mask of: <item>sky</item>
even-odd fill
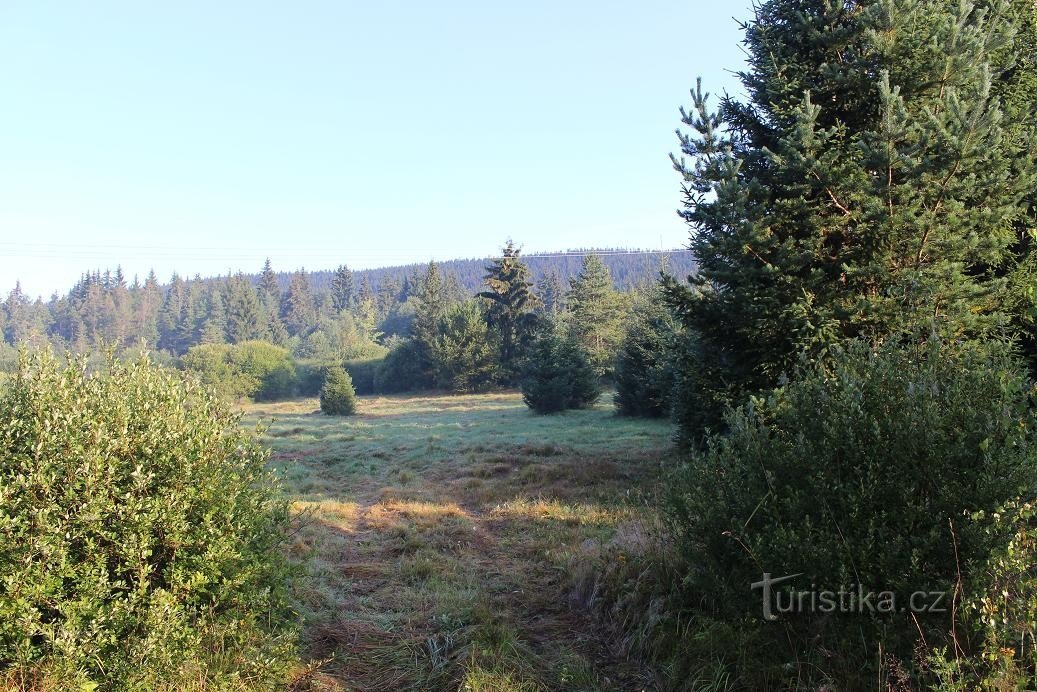
[[[507,3],[448,0],[437,3],[394,0],[266,2],[262,0],[181,1],[164,3],[69,0],[0,0],[0,290],[4,295],[18,282],[32,296],[66,292],[85,270],[121,267],[129,278],[154,270],[163,282],[175,271],[187,276],[258,270],[267,256],[278,270],[370,267],[493,255],[511,237],[528,252],[590,247],[676,248],[687,244],[687,229],[675,213],[680,204],[680,182],[667,157],[678,148],[674,132],[697,76],[711,93],[738,92],[734,74],[744,63],[737,20],[749,17],[749,3],[649,0],[637,2],[541,0]]]

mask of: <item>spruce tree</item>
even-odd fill
[[[430,262],[420,284],[417,294],[418,303],[412,330],[415,341],[430,347],[437,333],[438,324],[447,307],[441,274],[435,262]]]
[[[327,368],[323,385],[320,392],[320,409],[326,415],[353,415],[356,410],[356,397],[351,377],[341,366],[336,365]]]
[[[1015,262],[1016,224],[1024,218],[1034,186],[1034,129],[1012,127],[1004,96],[996,87],[1018,64],[1015,27],[1006,2],[976,4],[928,0],[833,2],[770,0],[758,6],[755,19],[745,25],[749,67],[740,76],[749,100],[723,97],[714,111],[699,84],[681,120],[692,132],[679,134],[682,156],[673,162],[686,181],[684,217],[692,228],[691,248],[700,267],[692,288],[668,281],[668,297],[689,329],[691,367],[702,373],[700,403],[718,410],[774,383],[803,355],[822,362],[835,344],[856,336],[880,340],[894,332],[935,329],[957,335],[981,335],[1004,324],[1011,293],[1000,271]]]
[[[294,273],[287,289],[281,297],[281,308],[280,315],[289,334],[293,336],[303,333],[313,326],[315,319],[314,301],[310,291],[309,282],[305,270],[301,269]]]
[[[661,288],[658,284],[638,292],[630,322],[616,360],[615,373],[616,394],[614,400],[619,414],[631,416],[662,417],[669,413],[674,384],[673,361],[672,354],[680,329],[678,324],[664,302]]]
[[[570,337],[582,346],[599,376],[611,373],[616,352],[623,337],[623,323],[628,309],[626,297],[615,291],[609,269],[596,254],[585,256],[580,273],[570,281],[570,290],[567,297]]]
[[[435,366],[437,386],[461,393],[482,391],[494,384],[499,371],[497,346],[494,336],[485,323],[479,305],[476,301],[471,300],[451,306],[441,319],[432,350]]]
[[[335,270],[332,280],[331,288],[332,306],[336,312],[351,309],[355,306],[357,299],[355,284],[353,275],[347,265],[341,265]]]
[[[258,290],[261,298],[264,302],[268,300],[276,305],[280,303],[280,292],[279,281],[276,273],[272,268],[271,258],[267,258],[264,263],[258,285]]]
[[[227,278],[225,285],[226,334],[229,343],[237,343],[262,338],[265,332],[261,320],[262,311],[259,297],[251,281],[241,273]]]
[[[488,326],[495,330],[499,336],[501,367],[509,376],[514,375],[517,368],[519,352],[529,341],[535,326],[534,310],[543,305],[532,289],[529,269],[520,257],[520,250],[509,240],[498,258],[487,268],[484,283],[488,289],[477,294],[486,302],[485,316]]]

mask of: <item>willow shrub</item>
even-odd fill
[[[293,660],[293,636],[286,602],[288,569],[281,553],[288,517],[286,504],[266,466],[266,452],[241,430],[238,419],[213,392],[143,358],[127,363],[111,361],[90,374],[82,361],[61,362],[47,353],[23,358],[11,387],[0,400],[0,672],[9,679],[54,680],[73,688],[138,689],[198,687],[275,687],[284,678]]]

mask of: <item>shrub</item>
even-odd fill
[[[232,347],[231,360],[250,384],[250,391],[249,395],[260,401],[267,401],[288,398],[293,395],[295,383],[295,367],[288,350],[265,341],[244,341]]]
[[[663,301],[662,293],[657,289],[639,297],[615,363],[615,382],[617,391],[614,400],[619,414],[631,416],[660,417],[669,414],[674,385],[673,355],[674,344],[679,328]]]
[[[372,394],[376,392],[375,381],[378,370],[385,358],[377,358],[362,360],[347,360],[344,364],[344,368],[349,374],[353,382],[356,393],[361,395]]]
[[[296,391],[296,369],[288,350],[263,341],[248,341],[233,345],[219,344],[202,344],[191,347],[181,359],[181,367],[195,374],[203,383],[213,387],[226,396],[254,398],[258,400],[273,400],[291,397]]]
[[[976,580],[962,611],[963,618],[962,637],[972,636],[973,641],[965,640],[966,648],[955,651],[953,646],[942,647],[933,653],[929,662],[936,672],[940,690],[1005,689],[1035,689],[1037,685],[1037,538],[1037,502],[1016,499],[993,514],[988,530],[996,535],[998,543]],[[1006,542],[999,538],[1004,535],[1010,536]]]
[[[553,413],[568,409],[585,408],[593,404],[600,394],[596,373],[590,364],[587,355],[573,340],[560,335],[557,329],[551,329],[538,336],[534,342],[522,372],[521,385],[524,403],[537,413]]]
[[[380,393],[396,393],[427,388],[431,386],[423,370],[423,360],[417,343],[411,339],[402,339],[395,344],[382,361],[376,373],[374,382],[376,391]]]
[[[265,466],[267,453],[239,428],[238,418],[208,390],[172,371],[155,367],[145,357],[130,363],[111,361],[89,376],[83,360],[61,365],[52,355],[44,354],[24,359],[11,390],[0,401],[0,648],[0,673],[24,679],[61,680],[61,689],[183,689],[205,680],[215,689],[250,680],[262,688],[282,684],[293,655],[285,601],[286,566],[281,553],[288,518],[287,507]]]
[[[900,605],[915,591],[953,593],[960,579],[980,579],[988,556],[1008,538],[990,519],[992,511],[1019,493],[1033,493],[1036,452],[1028,383],[1008,346],[1000,343],[947,344],[934,339],[919,345],[888,344],[876,350],[858,343],[834,354],[831,370],[809,372],[764,401],[755,400],[728,415],[729,434],[711,436],[704,450],[694,455],[671,483],[670,514],[684,562],[690,566],[679,587],[684,608],[696,614],[690,637],[721,622],[737,630],[752,647],[749,666],[718,647],[711,653],[737,667],[738,677],[750,686],[787,686],[792,680],[824,682],[827,675],[844,676],[839,686],[856,687],[876,678],[880,650],[907,670],[916,647],[946,640],[952,626],[948,615],[932,614],[799,614],[787,616],[779,626],[758,621],[762,594],[749,588],[765,571],[775,575],[802,574],[791,587],[829,589],[856,585],[894,593]]]
[[[341,366],[332,366],[326,369],[325,379],[320,394],[320,409],[326,415],[351,415],[355,413],[356,407],[356,396],[350,376]]]

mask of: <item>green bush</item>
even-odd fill
[[[666,416],[670,410],[670,400],[674,388],[673,347],[679,331],[679,326],[664,303],[661,291],[657,289],[640,296],[635,306],[631,320],[616,360],[614,377],[617,390],[614,399],[618,413],[630,416],[659,417]]]
[[[559,329],[551,329],[538,336],[534,342],[522,371],[521,384],[523,399],[527,406],[537,413],[553,413],[568,409],[585,408],[593,404],[600,394],[597,376],[586,354],[576,342],[559,334]]]
[[[332,366],[326,369],[325,379],[320,394],[320,409],[326,415],[351,415],[355,413],[356,407],[356,396],[350,376],[341,366]]]
[[[349,374],[353,382],[356,393],[362,395],[372,394],[376,392],[375,381],[378,370],[385,358],[377,358],[362,360],[347,360],[344,364],[344,368]]]
[[[887,345],[875,350],[861,343],[835,353],[830,371],[807,373],[764,401],[755,400],[728,416],[729,434],[711,436],[704,450],[694,455],[671,483],[670,516],[687,571],[679,586],[691,638],[722,624],[741,633],[742,646],[712,649],[708,654],[729,662],[745,685],[781,687],[838,678],[838,687],[856,687],[877,679],[880,653],[907,671],[918,646],[947,640],[952,624],[950,614],[793,614],[779,624],[760,622],[761,593],[748,588],[766,572],[776,575],[802,574],[790,587],[828,589],[857,585],[894,594],[901,605],[916,591],[953,593],[960,580],[981,580],[987,557],[1008,539],[990,518],[992,512],[1015,495],[1033,493],[1037,463],[1029,384],[1009,347],[1000,343],[947,344],[934,339],[920,345]],[[747,659],[737,655],[753,642]]]
[[[234,345],[218,344],[202,344],[191,347],[181,359],[181,367],[195,374],[205,384],[230,397],[246,397],[267,401],[288,398],[296,393],[296,369],[288,350],[264,341],[246,341]]]
[[[249,395],[260,401],[268,401],[293,397],[296,376],[294,363],[288,350],[265,341],[247,341],[233,345],[230,359],[250,384],[251,391]]]
[[[403,339],[396,343],[381,362],[377,370],[374,380],[375,390],[380,393],[397,393],[428,388],[433,384],[428,381],[422,367],[423,360],[417,343],[411,339]]]
[[[1037,689],[1037,553],[1037,502],[1014,500],[992,515],[988,531],[994,533],[999,543],[975,580],[962,610],[963,620],[962,637],[965,641],[965,649],[943,646],[933,653],[928,662],[936,672],[938,689],[960,691],[978,689]],[[1000,538],[1009,535],[1007,542]]]
[[[0,677],[59,682],[60,689],[183,689],[204,682],[213,689],[240,685],[246,680],[258,688],[282,685],[293,658],[285,595],[287,569],[281,552],[288,520],[287,506],[266,467],[266,452],[239,428],[239,420],[210,390],[142,358],[129,364],[113,360],[89,375],[83,360],[60,363],[48,353],[24,359],[12,388],[0,400]]]

